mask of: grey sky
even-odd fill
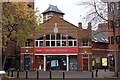
[[[78,26],[78,22],[81,22],[82,20],[81,15],[84,15],[83,10],[79,5],[78,6],[79,1],[82,1],[80,0],[35,0],[35,7],[39,9],[41,13],[42,12],[45,11],[49,6],[49,4],[57,6],[61,11],[65,13],[64,18],[64,19],[77,26]]]

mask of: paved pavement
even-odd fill
[[[103,78],[106,80],[108,79],[109,80],[113,80],[117,78],[113,77],[114,73],[114,72],[107,70],[106,71],[102,69],[100,69],[99,68],[98,73],[96,78],[96,71],[95,69],[92,74],[92,71],[51,71],[51,78],[54,79],[64,79],[62,78],[67,79],[71,79],[69,78],[74,79],[72,78],[76,79],[81,78],[87,78],[85,79],[89,78],[88,79],[92,78],[96,79]],[[44,71],[46,72],[42,71],[39,71],[39,77],[37,78],[42,79],[44,78],[45,80],[46,78],[49,79],[50,79],[50,71]],[[36,79],[37,77],[37,71],[29,71],[28,74],[27,78],[29,79],[32,78]],[[26,72],[24,71],[20,72],[19,73],[19,78],[26,78]],[[13,75],[14,78],[17,78],[17,72],[14,72]],[[10,71],[9,74],[10,77],[12,75]],[[8,75],[8,74],[9,73],[5,74]],[[91,75],[94,74],[94,76]],[[111,78],[113,79],[110,79]]]

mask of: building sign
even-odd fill
[[[60,53],[61,54],[64,53],[62,54],[67,53],[73,53],[71,54],[76,53],[74,54],[78,53],[78,48],[34,48],[34,53],[38,53],[49,54],[50,53],[55,54],[53,53],[58,54]]]

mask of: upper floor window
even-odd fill
[[[120,20],[117,20],[116,23],[116,27],[120,27]]]
[[[48,14],[46,14],[45,19],[46,20],[48,20]]]
[[[25,47],[30,47],[30,41],[26,41],[28,42],[25,42]]]
[[[88,39],[83,39],[82,44],[84,46],[89,46],[88,41]]]
[[[64,34],[49,34],[43,37],[38,38],[40,39],[35,40],[35,46],[38,47],[44,47],[42,46],[51,47],[67,47],[65,46],[73,47],[77,46],[77,42],[76,44],[77,40],[76,39],[70,36],[69,35],[67,39],[67,36]],[[67,44],[68,41],[68,46]]]

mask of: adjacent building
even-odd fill
[[[108,17],[109,23],[108,28],[109,32],[108,36],[109,42],[109,52],[111,55],[111,60],[115,60],[114,56],[115,54],[115,49],[113,48],[116,46],[117,55],[117,59],[118,63],[117,64],[118,70],[120,70],[120,62],[119,64],[120,58],[119,59],[120,55],[120,1],[115,3],[110,2],[112,3],[108,3]],[[113,32],[114,31],[115,31],[116,44],[114,47],[114,39]],[[113,69],[114,67],[114,63],[113,66],[111,62],[111,67],[109,68]],[[114,28],[114,30],[112,29]]]

